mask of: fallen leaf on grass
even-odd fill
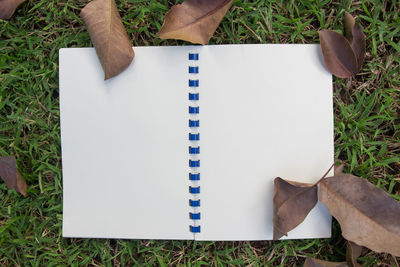
[[[316,259],[308,257],[305,262],[304,265],[304,267],[345,267],[347,266],[345,262],[332,262]]]
[[[364,61],[365,55],[365,36],[361,28],[350,14],[346,12],[344,21],[345,27],[345,36],[331,30],[327,30],[319,31],[320,42],[323,56],[326,67],[331,73],[340,78],[348,78],[359,72]]]
[[[346,248],[346,261],[348,266],[351,267],[361,267],[361,265],[357,262],[357,258],[361,255],[362,249],[362,247],[350,241],[347,241]]]
[[[278,176],[274,181],[274,196],[273,200],[274,204],[274,213],[273,222],[274,226],[273,239],[277,240],[299,225],[306,217],[311,210],[316,204],[318,200],[317,193],[317,187],[310,184],[303,184],[292,181],[286,181]]]
[[[400,203],[393,199],[385,192],[364,179],[348,174],[342,174],[342,175],[330,177],[325,179],[320,183],[319,196],[320,201],[324,203],[330,212],[337,220],[341,226],[342,234],[344,238],[355,243],[360,246],[364,246],[374,251],[391,253],[395,256],[400,256]]]
[[[334,31],[328,30],[319,31],[320,42],[323,56],[325,64],[329,71],[336,76],[340,78],[347,78],[353,76],[357,71],[357,61],[354,52],[349,43],[345,38],[345,37]]]
[[[317,189],[317,185],[330,171],[334,165],[332,165],[319,181],[313,184],[308,184],[285,180],[279,177],[275,178],[274,182],[273,213],[273,227],[274,225],[273,239],[277,240],[304,221],[308,214],[314,207],[318,201]]]
[[[165,39],[178,39],[200,44],[207,44],[217,28],[221,21],[232,4],[234,0],[186,0],[183,4],[179,4],[172,7],[165,17],[164,23],[159,33],[160,38]]]
[[[7,19],[11,18],[14,13],[16,9],[21,3],[25,1],[26,0],[0,0],[0,19]]]
[[[357,263],[357,258],[361,255],[362,249],[362,247],[352,242],[348,241],[347,240],[346,249],[346,262],[331,262],[312,258],[308,257],[304,263],[304,267],[361,267],[361,265]]]
[[[345,165],[343,164],[341,164],[334,167],[334,176],[340,175],[344,172],[343,171]]]
[[[11,156],[8,156],[4,157],[0,157],[0,176],[4,181],[9,189],[14,189],[26,197],[26,192],[27,186],[25,180],[21,174],[19,172],[17,168],[16,163],[15,157]]]
[[[344,21],[345,29],[345,36],[346,38],[349,42],[352,48],[357,60],[357,68],[356,72],[359,72],[364,62],[366,50],[366,43],[365,36],[361,27],[359,24],[355,23],[355,19],[347,12],[345,12],[345,17]]]
[[[123,25],[114,0],[94,0],[86,5],[81,12],[81,17],[86,25],[91,39],[102,66],[105,73],[105,80],[114,77],[126,69],[132,61],[134,57],[134,52],[125,29]]]

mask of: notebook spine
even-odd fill
[[[190,208],[189,217],[192,221],[188,230],[194,234],[202,232],[199,220],[201,219],[200,204],[200,111],[199,102],[200,98],[199,91],[200,84],[199,77],[199,72],[200,70],[198,65],[199,57],[199,53],[188,53],[189,65],[188,69],[189,77],[188,83],[189,91],[188,98],[190,103],[188,108],[189,116],[189,137],[188,135],[189,143],[189,181],[190,179],[189,192],[190,196],[189,203]]]

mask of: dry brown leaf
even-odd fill
[[[207,44],[233,2],[233,0],[186,0],[183,4],[179,4],[172,7],[167,13],[162,27],[159,33],[160,38],[165,39],[178,39],[200,44]]]
[[[350,14],[346,12],[344,20],[345,28],[345,36],[333,31],[329,30],[320,31],[319,34],[322,52],[325,64],[328,70],[337,77],[344,78],[348,78],[359,72],[364,61],[366,51],[365,36],[360,25],[358,25]]]
[[[361,265],[357,262],[357,258],[361,255],[362,249],[362,247],[350,241],[347,241],[346,248],[346,261],[348,266],[351,267],[361,267]]]
[[[277,240],[299,225],[306,217],[311,210],[316,204],[318,200],[317,193],[317,186],[310,184],[301,184],[291,181],[286,181],[278,176],[274,181],[274,196],[273,201],[274,205],[273,222],[274,228],[273,239]]]
[[[15,11],[18,6],[26,0],[0,0],[0,19],[7,19],[11,18]]]
[[[355,72],[359,72],[364,62],[366,50],[366,43],[365,36],[361,27],[359,24],[355,23],[355,19],[347,12],[345,12],[345,17],[344,21],[345,29],[345,36],[346,38],[349,42],[351,46],[356,57],[357,63],[357,71]]]
[[[304,267],[345,267],[347,266],[345,262],[332,262],[321,260],[316,259],[308,257],[305,262],[304,265]]]
[[[317,187],[318,183],[330,172],[334,165],[332,165],[319,181],[313,184],[308,184],[285,180],[279,177],[275,178],[274,182],[273,213],[273,224],[274,226],[273,239],[276,240],[287,234],[291,230],[298,226],[306,218],[308,214],[316,204],[318,202]]]
[[[9,189],[14,189],[26,197],[26,192],[27,186],[25,180],[21,174],[19,172],[17,168],[16,163],[15,157],[11,156],[8,156],[4,157],[0,157],[0,176],[4,181]]]
[[[341,226],[343,237],[355,243],[360,246],[364,246],[376,252],[385,252],[390,253],[396,256],[400,256],[400,203],[391,198],[387,193],[370,183],[364,179],[348,174],[343,174],[324,179],[320,184],[319,197],[320,201],[326,205],[330,212],[337,220]]]
[[[327,68],[331,73],[340,78],[347,78],[353,76],[357,71],[357,62],[356,57],[352,48],[350,44],[345,37],[338,33],[330,30],[322,30],[324,31],[319,31],[319,35],[322,52],[325,64]]]
[[[344,166],[346,165],[343,164],[341,164],[334,167],[334,176],[335,176],[339,175],[343,173]]]
[[[81,12],[81,17],[86,25],[91,39],[102,66],[105,73],[105,80],[114,77],[126,69],[132,61],[134,57],[134,52],[125,29],[123,25],[114,0],[94,0],[86,5]]]

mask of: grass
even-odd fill
[[[9,21],[0,21],[0,156],[15,155],[21,172],[26,178],[29,187],[27,199],[7,188],[4,183],[0,183],[0,266],[79,266],[84,265],[107,266],[132,265],[217,265],[280,265],[285,266],[302,265],[306,256],[335,261],[345,260],[345,243],[337,223],[333,225],[333,237],[329,239],[250,242],[197,242],[175,241],[65,239],[61,237],[62,213],[62,191],[58,83],[58,50],[63,47],[79,47],[92,46],[89,36],[79,16],[79,11],[87,2],[80,0],[62,0],[58,1],[37,0],[24,2]],[[394,198],[400,201],[400,8],[399,1],[380,1],[364,0],[355,2],[347,1],[308,0],[272,1],[261,0],[245,1],[235,0],[234,4],[211,40],[211,44],[254,43],[319,43],[317,30],[328,29],[343,31],[342,21],[345,9],[353,14],[363,27],[367,37],[367,58],[362,70],[354,79],[334,79],[335,137],[335,156],[346,164],[346,171],[365,178],[389,193]],[[135,46],[164,45],[182,45],[187,43],[171,40],[160,40],[156,35],[162,24],[164,15],[172,5],[182,1],[130,0],[118,0],[117,4],[129,36]],[[365,266],[398,266],[399,259],[386,254],[365,250],[359,261]]]

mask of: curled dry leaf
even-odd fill
[[[8,157],[0,157],[0,176],[4,181],[6,184],[8,188],[13,189],[25,196],[27,195],[26,192],[27,186],[25,180],[21,174],[19,172],[17,168],[16,163],[15,157],[11,156],[6,156]]]
[[[340,78],[347,78],[353,76],[357,71],[357,61],[354,52],[346,38],[340,34],[336,32],[329,30],[322,30],[324,31],[319,31],[319,35],[322,52],[325,64],[329,71],[336,76]]]
[[[217,28],[221,21],[232,4],[234,0],[186,0],[183,4],[179,4],[172,7],[165,17],[164,23],[159,33],[160,38],[165,39],[178,39],[200,44],[207,44]]]
[[[317,191],[317,186],[310,184],[303,184],[291,181],[286,181],[278,176],[274,181],[274,196],[273,201],[274,205],[273,220],[274,230],[272,239],[277,240],[299,225],[306,217],[311,210],[316,204],[318,200]]]
[[[366,43],[365,36],[361,27],[359,24],[355,23],[355,19],[347,12],[345,12],[345,17],[344,21],[345,29],[345,36],[346,38],[349,42],[351,46],[356,57],[357,63],[357,68],[356,73],[360,71],[362,66],[364,62],[366,50]]]
[[[345,262],[332,262],[321,260],[316,259],[308,257],[305,262],[304,265],[304,267],[345,267],[347,266]]]
[[[94,0],[86,5],[81,12],[81,17],[86,25],[91,39],[102,66],[105,73],[105,80],[114,77],[126,69],[132,61],[134,57],[134,53],[132,47],[118,11],[114,0]]]
[[[279,177],[275,178],[274,182],[273,213],[273,227],[274,225],[273,239],[276,240],[287,234],[291,230],[298,226],[306,218],[308,214],[314,207],[318,201],[317,186],[320,181],[326,177],[334,165],[332,165],[319,181],[313,184],[308,184],[285,180]]]
[[[348,266],[351,267],[360,267],[362,266],[358,263],[357,262],[357,258],[361,255],[362,251],[362,247],[350,241],[347,241],[346,248],[346,261]]]
[[[391,198],[387,193],[370,183],[364,179],[348,174],[342,174],[342,175],[330,177],[325,179],[320,183],[319,198],[327,207],[332,215],[336,218],[341,226],[343,237],[355,243],[360,246],[364,246],[377,252],[385,252],[390,253],[396,256],[400,256],[400,203]]]
[[[319,34],[322,52],[325,64],[329,71],[336,76],[342,78],[347,78],[352,76],[359,72],[364,62],[365,54],[366,50],[365,46],[365,36],[360,25],[358,25],[350,14],[346,12],[344,21],[345,27],[345,36],[330,30],[324,30],[319,32]]]
[[[340,175],[344,172],[343,171],[345,165],[343,164],[341,164],[334,167],[334,176]]]
[[[0,0],[0,19],[7,19],[11,18],[15,11],[18,6],[26,0]]]
[[[346,262],[332,262],[320,260],[308,257],[304,263],[304,267],[361,267],[361,265],[357,263],[357,258],[361,255],[362,249],[362,247],[352,242],[348,241],[347,240],[346,249]]]

